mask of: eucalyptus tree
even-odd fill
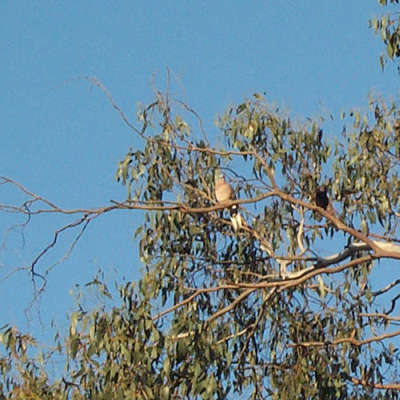
[[[95,218],[115,210],[142,214],[143,220],[136,229],[143,272],[140,280],[119,285],[119,298],[111,309],[78,309],[72,315],[67,338],[56,337],[56,349],[67,356],[66,374],[52,382],[27,350],[34,340],[11,327],[4,328],[1,337],[10,355],[0,360],[2,393],[12,398],[108,398],[157,399],[213,398],[295,399],[399,398],[398,305],[400,279],[388,273],[384,284],[375,276],[382,276],[400,260],[399,227],[400,209],[400,111],[397,104],[371,100],[366,115],[353,111],[343,116],[346,126],[337,134],[326,132],[324,121],[292,122],[289,116],[270,106],[262,94],[255,94],[238,105],[230,107],[216,119],[217,139],[205,130],[197,112],[168,93],[156,92],[152,103],[138,111],[136,124],[130,121],[98,80],[90,81],[104,91],[127,125],[141,139],[141,145],[129,150],[117,168],[116,179],[127,187],[127,198],[99,209],[81,210],[80,223],[83,229]],[[19,211],[29,213],[30,200],[37,199],[56,213],[64,210],[19,186],[30,199]],[[106,296],[111,296],[106,283],[97,279],[92,282]],[[225,184],[225,192],[215,192],[218,182]],[[17,184],[4,177],[3,183]]]

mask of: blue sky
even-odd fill
[[[137,138],[123,123],[102,92],[77,77],[96,76],[109,90],[118,104],[133,121],[137,105],[151,101],[154,87],[165,88],[167,67],[171,72],[174,91],[200,114],[204,121],[209,137],[219,134],[213,123],[214,117],[232,103],[238,103],[255,92],[266,92],[268,101],[278,104],[297,118],[315,117],[330,111],[339,120],[340,112],[352,108],[367,110],[369,92],[396,100],[399,92],[399,80],[394,67],[389,65],[383,74],[377,59],[383,49],[380,41],[368,27],[368,19],[383,12],[375,0],[328,0],[200,1],[77,1],[19,1],[3,0],[0,5],[1,20],[0,35],[2,58],[0,65],[0,114],[1,120],[0,175],[15,179],[30,190],[65,208],[94,207],[125,199],[125,189],[113,181],[116,168],[130,146],[138,145]],[[138,214],[122,212],[102,217],[92,223],[68,260],[55,267],[49,276],[47,289],[40,302],[34,306],[28,321],[24,312],[32,297],[32,284],[28,273],[20,272],[7,276],[15,267],[28,265],[41,249],[52,240],[52,231],[66,223],[66,218],[35,218],[25,230],[25,244],[19,234],[11,232],[4,247],[0,249],[0,326],[8,322],[30,330],[38,338],[48,339],[47,323],[53,319],[63,327],[66,313],[72,309],[70,290],[89,281],[100,267],[109,279],[138,279],[140,268],[133,233],[136,229]],[[60,258],[70,242],[71,236],[67,235],[56,250],[39,265],[39,271]],[[21,202],[21,197],[7,185],[0,188],[1,202]],[[22,221],[17,216],[2,214],[0,218],[1,233],[11,224]]]

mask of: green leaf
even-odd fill
[[[76,330],[80,313],[77,311],[75,312],[73,312],[70,319],[70,335],[73,336],[76,334]]]

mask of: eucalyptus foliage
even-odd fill
[[[379,60],[383,70],[388,60],[398,60],[400,57],[400,42],[399,19],[399,14],[396,8],[394,12],[386,13],[379,17],[371,18],[369,22],[370,27],[374,30],[375,34],[379,35],[385,46],[386,51],[380,55]],[[398,5],[400,0],[378,0],[378,3],[385,7],[389,5]]]

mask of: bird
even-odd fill
[[[224,176],[220,176],[216,178],[215,191],[215,196],[218,203],[224,203],[236,199],[236,195],[234,190],[230,184],[226,182]],[[230,215],[230,219],[232,223],[235,232],[242,227],[242,219],[238,209],[238,205],[232,205],[229,209]]]
[[[315,201],[317,206],[322,208],[326,210],[329,204],[329,199],[327,195],[327,190],[326,186],[316,187],[315,197]]]
[[[315,202],[318,207],[320,207],[329,212],[332,216],[336,217],[336,213],[329,198],[328,197],[327,192],[327,188],[324,184],[324,186],[320,186],[316,188],[315,197]]]

